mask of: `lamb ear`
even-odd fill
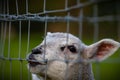
[[[87,59],[98,61],[101,61],[107,58],[111,55],[120,47],[120,43],[117,42],[113,40],[109,39],[104,39],[91,45],[86,47],[84,51],[84,52],[86,55]]]

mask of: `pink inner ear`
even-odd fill
[[[113,45],[109,43],[101,43],[99,46],[96,54],[98,58],[100,58],[109,53],[109,52],[113,47],[114,49],[114,45]]]

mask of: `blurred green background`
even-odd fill
[[[9,37],[9,22],[4,22],[0,21],[1,25],[0,26],[0,56],[8,57],[13,58],[18,58],[25,59],[27,54],[36,46],[41,43],[44,37],[45,26],[45,22],[34,21],[30,21],[30,32],[29,41],[29,45],[27,48],[28,42],[28,33],[29,21],[27,20],[25,21],[21,21],[21,47],[19,44],[20,36],[19,31],[20,33],[20,23],[19,21],[15,21],[11,22],[11,31],[10,40]],[[120,22],[115,20],[111,21],[102,21],[98,22],[98,30],[96,33],[94,23],[87,22],[87,21],[82,23],[82,27],[81,29],[79,26],[81,23],[75,22],[70,22],[69,27],[69,32],[75,35],[75,36],[79,36],[79,32],[83,36],[80,36],[81,40],[86,44],[89,45],[93,43],[95,41],[97,41],[104,38],[111,38],[117,41],[120,41]],[[27,67],[27,61],[11,60],[4,60],[0,59],[0,80],[27,80],[31,79],[31,75],[28,70]],[[95,77],[96,80],[120,80],[120,76],[119,78],[120,72],[120,48],[117,52],[108,59],[100,63],[93,63],[93,70]],[[118,0],[106,0],[97,4],[98,12],[97,16],[98,15],[99,17],[112,15],[113,17],[114,20],[115,16],[120,14],[120,9],[119,11],[120,5],[120,1]],[[66,32],[67,30],[67,22],[48,22],[47,25],[47,32]],[[28,12],[35,14],[36,13],[43,12],[43,6],[44,0],[28,0]],[[53,10],[64,9],[65,5],[65,0],[46,0],[46,10]],[[83,7],[83,15],[89,17],[93,17],[94,15],[94,4],[91,4],[93,5]],[[26,4],[25,0],[18,0],[18,9],[19,15],[25,14],[26,10]],[[8,0],[9,2],[9,14],[15,14],[16,16],[16,0]],[[81,11],[79,8],[72,10],[70,12],[70,16],[79,17]],[[66,16],[68,12],[62,12],[58,13],[56,13],[46,14],[49,16]],[[77,5],[77,1],[75,0],[68,0],[68,7],[75,5]],[[87,0],[80,0],[81,3],[85,3],[89,1]],[[6,31],[6,37],[5,34],[4,36],[2,31]],[[10,41],[10,52],[8,47],[9,45],[9,39]],[[95,34],[98,37],[94,39]],[[4,0],[1,0],[0,2],[3,3]],[[21,54],[19,56],[19,50]],[[5,23],[6,25],[6,30],[5,27]],[[40,16],[44,16],[44,13],[43,15]],[[5,36],[5,41],[4,39]],[[4,47],[3,45],[4,42]]]

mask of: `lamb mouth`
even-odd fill
[[[33,66],[41,65],[42,65],[42,64],[38,62],[28,61],[29,65],[30,66],[35,67]]]
[[[34,67],[38,65],[46,65],[46,64],[41,62],[35,61],[30,60],[29,62],[28,60],[29,66],[30,66]]]

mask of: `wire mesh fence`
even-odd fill
[[[49,1],[51,0],[34,0],[36,1],[30,0],[1,0],[0,3],[0,79],[3,80],[31,80],[31,75],[28,70],[27,68],[27,64],[26,55],[36,46],[41,43],[47,32],[64,32],[71,33],[77,36],[84,42],[89,45],[90,44],[99,40],[103,38],[111,38],[117,40],[115,41],[120,41],[120,10],[119,12],[120,4],[119,6],[120,2],[119,0],[58,0],[60,1],[55,0]],[[119,76],[120,72],[119,68],[120,66],[120,58],[119,49],[113,56],[101,63],[94,63],[93,65],[93,69],[95,77],[96,80],[120,80]]]

